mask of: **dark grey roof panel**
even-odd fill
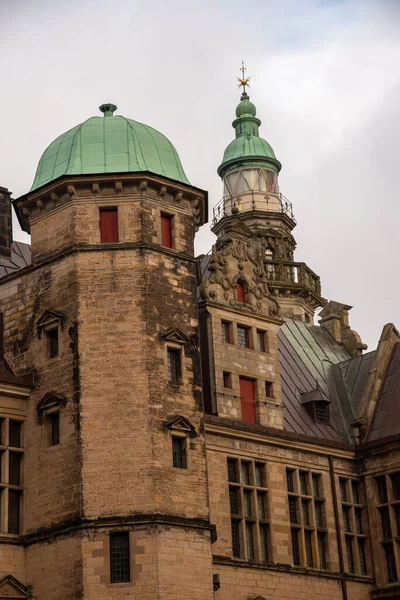
[[[11,255],[10,259],[0,260],[0,278],[12,273],[16,272],[21,269],[31,264],[31,249],[30,245],[22,242],[13,241],[11,248]]]

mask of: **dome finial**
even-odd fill
[[[243,95],[246,95],[246,86],[250,88],[249,80],[250,82],[250,77],[245,78],[245,71],[247,70],[245,66],[244,65],[244,61],[242,61],[242,65],[240,69],[242,75],[241,79],[239,76],[237,79],[239,82],[238,88],[243,87]]]
[[[105,103],[107,104],[102,104],[99,108],[99,109],[104,115],[104,117],[111,116],[113,116],[113,113],[117,110],[117,106],[111,103]]]

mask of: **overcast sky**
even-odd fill
[[[235,135],[231,125],[240,94],[235,85],[242,58],[246,62],[251,80],[250,94],[262,122],[260,134],[271,143],[282,166],[280,189],[292,202],[298,225],[294,232],[298,245],[295,259],[304,261],[321,276],[323,297],[354,305],[349,321],[372,350],[376,346],[384,323],[393,322],[400,328],[400,286],[398,248],[400,220],[399,196],[400,92],[400,0],[252,0],[201,0],[146,0],[78,0],[0,0],[0,82],[3,102],[0,141],[0,185],[10,188],[16,198],[30,189],[41,153],[54,138],[89,117],[98,114],[98,105],[111,101],[118,106],[118,113],[158,128],[174,143],[191,184],[209,191],[210,208],[220,200],[222,188],[216,171],[225,148]],[[198,234],[197,253],[207,253],[215,238],[206,224]],[[13,237],[26,242],[27,236],[15,225]]]

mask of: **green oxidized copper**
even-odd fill
[[[163,134],[148,126],[122,116],[112,116],[117,107],[109,102],[99,107],[104,117],[92,117],[63,134],[50,144],[41,157],[31,191],[36,189],[64,175],[120,173],[148,171],[184,183],[189,184],[174,146]]]
[[[256,107],[250,100],[246,92],[243,92],[240,102],[236,109],[236,118],[232,124],[236,133],[236,138],[229,144],[225,150],[222,162],[218,169],[218,174],[222,177],[228,172],[236,169],[256,166],[259,167],[265,166],[274,170],[278,173],[281,168],[281,163],[277,160],[273,150],[269,143],[264,139],[259,137],[259,127],[262,123],[256,116]]]

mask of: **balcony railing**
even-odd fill
[[[303,262],[276,261],[266,259],[264,263],[268,281],[272,284],[280,285],[294,284],[294,287],[298,287],[305,288],[306,290],[319,296],[321,295],[321,289],[320,278]]]
[[[287,215],[290,219],[296,223],[291,202],[281,193],[268,195],[264,192],[253,192],[224,198],[213,208],[213,213],[212,228],[224,217],[232,215],[237,211],[247,211],[257,210],[273,212],[280,212]]]

